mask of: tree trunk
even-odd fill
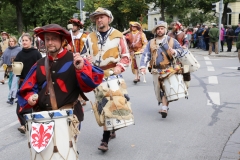
[[[23,26],[22,11],[22,6],[23,0],[16,0],[16,6],[17,20],[17,29],[19,34],[21,34],[23,30]]]
[[[224,4],[224,7],[222,17],[222,24],[227,25],[227,12],[228,2]]]
[[[165,13],[164,15],[165,5],[164,7],[165,3],[164,5],[164,0],[161,0],[161,9],[160,7],[161,17],[162,21],[165,21]]]

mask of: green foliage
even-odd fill
[[[84,10],[91,13],[97,8],[102,7],[109,9],[112,13],[114,17],[114,21],[111,25],[120,30],[123,30],[129,28],[129,21],[137,21],[141,23],[147,23],[147,14],[148,8],[147,4],[153,2],[155,3],[155,7],[159,7],[162,11],[162,18],[169,23],[173,21],[172,16],[176,15],[184,25],[202,23],[206,21],[211,21],[215,18],[206,13],[212,13],[212,3],[214,3],[218,0],[130,0],[84,0],[85,4]],[[32,29],[38,26],[42,26],[47,24],[54,23],[58,24],[64,27],[67,25],[67,21],[71,18],[74,13],[79,13],[79,11],[76,7],[77,0],[10,0],[1,0],[0,7],[0,30],[4,30],[13,34],[21,34],[21,28],[25,31],[32,31]],[[18,22],[17,15],[21,14],[21,11],[19,11],[19,7],[22,9],[22,19],[24,27],[21,27],[21,21]],[[92,25],[91,19],[86,19],[84,23],[85,27]],[[237,1],[235,0],[224,0],[225,4]],[[202,10],[203,14],[199,13],[198,10]],[[197,9],[195,11],[191,9]],[[186,16],[189,14],[191,16]]]
[[[31,32],[34,28],[38,26],[42,26],[47,24],[54,23],[58,24],[64,27],[67,26],[67,23],[74,13],[79,13],[79,11],[76,7],[76,4],[77,0],[37,0],[39,1],[33,0],[19,0],[17,1],[22,1],[22,11],[23,23],[24,27],[23,30],[29,32]],[[0,7],[1,10],[0,19],[2,23],[0,24],[1,30],[4,30],[9,31],[12,33],[17,33],[17,28],[16,5],[17,5],[16,0],[1,0],[1,2],[5,5]]]
[[[91,13],[99,7],[101,7],[109,9],[112,13],[114,17],[114,20],[112,24],[111,25],[120,30],[122,30],[129,27],[129,21],[138,21],[142,20],[142,23],[147,14],[148,7],[144,0],[131,0],[133,1],[125,0],[85,0],[85,9],[83,10],[87,11]]]
[[[16,11],[12,4],[8,4],[4,3],[6,4],[0,8],[0,31],[5,31],[12,34],[16,35],[18,34],[17,31],[17,22]]]

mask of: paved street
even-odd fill
[[[109,142],[109,152],[103,153],[96,148],[100,145],[102,137],[102,129],[97,124],[89,102],[84,108],[85,114],[85,119],[82,124],[81,132],[78,143],[79,159],[86,160],[163,160],[219,160],[222,156],[223,150],[231,135],[239,125],[240,119],[240,104],[239,100],[240,90],[239,77],[240,79],[240,72],[236,68],[240,66],[236,52],[215,54],[208,56],[208,52],[195,49],[192,49],[192,52],[200,63],[201,67],[198,71],[191,74],[191,80],[188,99],[183,98],[171,103],[169,113],[166,119],[162,119],[158,112],[160,108],[155,98],[152,82],[151,74],[146,74],[146,83],[141,82],[134,86],[132,81],[134,77],[131,72],[130,67],[123,75],[128,86],[128,90],[133,111],[135,118],[135,125],[124,128],[116,132],[117,137]],[[12,106],[6,103],[8,91],[8,85],[0,85],[0,135],[1,139],[0,144],[0,159],[5,160],[26,160],[30,159],[30,154],[28,149],[26,136],[17,131],[19,124],[15,113],[16,105]],[[231,159],[238,160],[240,156],[234,156],[229,154],[225,154],[223,160]],[[95,101],[92,93],[88,93],[88,97],[91,101]]]

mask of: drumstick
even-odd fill
[[[142,71],[141,73],[143,76],[143,82],[146,83],[145,75]]]
[[[38,99],[38,94],[33,94],[32,96],[32,100],[35,101]]]
[[[67,27],[70,31],[72,42],[73,47],[74,51],[74,56],[76,52],[76,47],[74,42],[72,30],[73,29],[73,25],[72,24],[68,24]],[[78,66],[80,63],[80,61],[76,61],[75,66]]]

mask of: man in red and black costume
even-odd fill
[[[187,49],[189,44],[189,41],[187,39],[185,34],[182,30],[182,24],[179,22],[172,22],[170,26],[171,26],[172,30],[168,33],[168,36],[175,38],[180,44],[181,45],[183,49]],[[189,82],[191,79],[190,73],[186,73],[184,74],[183,75],[184,81],[185,83],[187,88],[189,88]]]
[[[35,111],[45,111],[52,110],[53,104],[50,98],[50,92],[51,86],[55,93],[57,108],[63,108],[67,106],[74,109],[74,114],[78,117],[79,121],[83,121],[83,112],[82,107],[78,99],[79,94],[84,97],[83,92],[90,92],[95,88],[102,82],[103,76],[103,71],[100,69],[91,65],[87,60],[81,57],[79,53],[73,53],[68,51],[62,47],[62,44],[66,39],[70,44],[71,40],[71,36],[69,32],[60,26],[56,24],[51,24],[42,27],[35,30],[36,34],[44,41],[47,49],[47,56],[41,59],[34,65],[32,67],[24,81],[18,93],[18,101],[21,107],[19,111],[26,109],[31,108]],[[34,94],[38,94],[38,98],[37,100],[33,98]],[[52,80],[47,80],[46,73],[48,76]]]
[[[88,35],[80,31],[80,29],[83,29],[83,25],[80,20],[76,19],[70,19],[68,22],[68,24],[72,24],[73,26],[72,30],[73,34],[73,35],[72,39],[73,37],[75,47],[75,51],[80,53],[82,50],[84,46],[85,41],[87,36]],[[79,95],[79,99],[82,105],[82,106],[86,105],[86,101],[80,96]],[[73,43],[71,42],[68,47],[68,49],[72,51],[73,53],[74,51]]]

